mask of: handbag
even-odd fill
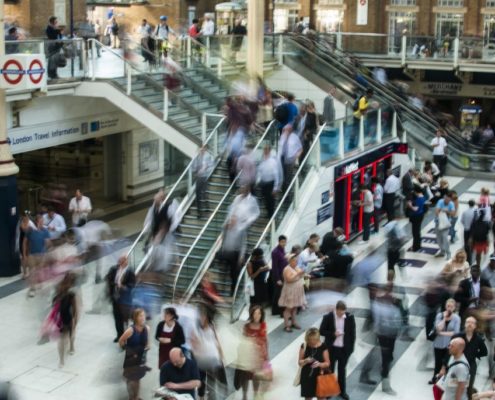
[[[301,376],[301,372],[302,368],[303,367],[299,366],[298,370],[294,379],[293,384],[295,386],[299,386],[300,384]],[[303,348],[303,355],[306,349],[306,343],[304,343]]]
[[[54,303],[54,304],[50,312],[45,319],[42,325],[41,330],[41,341],[39,342],[45,343],[51,340],[55,340],[59,338],[61,329],[63,324],[62,323],[60,312],[60,302],[58,301]]]
[[[323,398],[335,396],[339,395],[341,392],[339,384],[335,373],[326,373],[323,371],[321,371],[321,374],[317,376],[316,389],[316,396],[319,398]]]
[[[451,224],[451,223],[448,216],[445,212],[440,212],[438,218],[438,230],[441,231],[445,230],[450,228]]]
[[[271,364],[269,361],[264,361],[261,371],[255,373],[255,375],[256,379],[261,381],[270,382],[273,380],[273,372]]]

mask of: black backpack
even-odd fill
[[[490,227],[488,222],[484,221],[484,213],[480,211],[476,216],[471,226],[471,235],[472,239],[476,242],[483,242],[487,240]]]
[[[357,111],[359,108],[359,104],[360,100],[365,96],[363,95],[359,95],[355,100],[352,107],[353,109],[353,111]]]
[[[284,124],[288,121],[289,117],[289,113],[288,104],[289,103],[285,102],[276,107],[274,114],[274,118],[279,122]]]

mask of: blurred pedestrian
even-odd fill
[[[491,299],[491,289],[490,282],[482,276],[481,278],[481,273],[479,265],[473,264],[470,269],[470,277],[460,281],[454,297],[459,304],[459,314],[463,321],[468,315],[484,306],[487,300]]]
[[[334,98],[336,93],[336,89],[333,85],[329,90],[327,95],[324,100],[323,109],[323,117],[324,123],[325,123],[330,126],[332,126],[335,120],[335,111]]]
[[[409,215],[409,220],[410,220],[413,239],[412,251],[415,252],[421,250],[421,227],[424,216],[426,212],[425,204],[426,200],[421,187],[415,184],[413,196],[412,196],[411,200],[407,201],[406,206],[406,215]]]
[[[256,163],[253,152],[253,145],[247,145],[238,159],[236,165],[236,175],[240,175],[237,182],[239,187],[243,187],[244,186],[248,188],[250,192],[253,192],[256,179]]]
[[[163,310],[163,320],[159,322],[156,328],[155,338],[159,343],[159,357],[158,368],[161,368],[169,359],[170,351],[175,347],[179,347],[179,348],[185,344],[185,336],[182,327],[178,322],[179,317],[176,312],[175,308],[171,307],[168,307]]]
[[[50,235],[50,239],[58,239],[67,229],[65,221],[62,215],[56,213],[54,207],[50,205],[48,209],[47,213],[43,214],[43,226],[49,231]]]
[[[464,233],[463,237],[464,243],[464,249],[467,255],[467,260],[470,264],[472,260],[472,254],[471,231],[471,227],[475,217],[477,208],[474,200],[470,199],[468,202],[468,208],[464,210],[461,216],[461,224],[463,225]]]
[[[263,381],[267,380],[271,380],[271,367],[269,361],[267,326],[265,320],[265,315],[263,307],[259,305],[255,305],[250,307],[248,320],[243,329],[243,340],[245,345],[239,347],[238,358],[238,366],[235,371],[234,376],[234,387],[237,389],[242,388],[243,400],[247,400],[247,396],[249,381],[252,381],[253,386],[254,398],[258,398],[258,393],[264,391],[263,385]]]
[[[58,18],[55,16],[50,16],[48,24],[46,28],[46,36],[48,40],[47,47],[47,52],[46,56],[48,61],[48,79],[59,79],[57,69],[61,61],[61,57],[60,53],[63,47],[63,42],[57,40],[62,39],[62,31],[58,23]]]
[[[116,49],[120,47],[119,32],[119,25],[116,20],[115,16],[112,16],[109,20],[105,30],[107,35],[111,36],[110,37],[110,47]]]
[[[383,204],[383,200],[384,190],[382,186],[378,177],[372,177],[371,180],[373,186],[373,202],[374,210],[373,214],[374,224],[374,232],[375,234],[379,232],[381,213]]]
[[[449,229],[451,225],[451,218],[455,212],[455,206],[451,199],[450,193],[446,193],[437,203],[435,209],[435,228],[437,241],[439,249],[435,255],[435,257],[446,257],[447,260],[451,258],[450,245],[448,238]]]
[[[386,232],[387,256],[387,263],[388,271],[395,271],[395,264],[399,264],[401,252],[402,247],[407,240],[406,234],[402,228],[399,224],[398,218],[387,224],[385,228]]]
[[[234,26],[232,30],[232,42],[231,46],[232,56],[232,61],[235,63],[237,60],[237,54],[241,49],[244,37],[247,35],[247,30],[241,18],[237,18]]]
[[[27,261],[29,280],[29,284],[30,288],[28,292],[28,297],[34,297],[37,287],[41,280],[41,273],[46,261],[46,255],[48,247],[50,244],[50,236],[48,230],[43,225],[43,219],[42,215],[38,214],[35,220],[35,228],[29,225],[25,233],[25,238],[26,244],[24,247],[25,253],[24,257]]]
[[[5,46],[5,54],[14,54],[19,52],[19,45],[16,43],[11,43],[19,40],[19,35],[17,29],[17,27],[13,26],[8,29],[7,35],[5,35],[5,41],[7,42]]]
[[[302,143],[297,135],[293,130],[293,125],[287,124],[282,130],[282,134],[279,141],[278,148],[278,154],[283,170],[283,184],[282,189],[284,193],[289,186],[294,174],[296,168],[299,164],[299,159],[303,151]]]
[[[283,271],[287,264],[287,260],[286,255],[285,248],[287,244],[287,237],[281,234],[278,238],[278,243],[276,247],[272,250],[271,257],[271,266],[272,268],[270,276],[272,281],[273,288],[272,299],[272,315],[282,315],[282,310],[278,303],[280,296],[283,284]]]
[[[204,212],[204,208],[208,209],[207,187],[208,183],[208,179],[214,168],[214,159],[208,151],[208,145],[204,144],[200,149],[198,154],[193,162],[192,169],[196,177],[196,205],[199,217],[201,218]]]
[[[260,212],[256,198],[250,192],[249,188],[245,186],[240,188],[239,193],[229,208],[227,217],[224,226],[223,239],[221,251],[223,258],[227,265],[230,271],[231,281],[231,287],[230,294],[233,295],[240,270],[240,265],[246,249],[247,237],[247,229],[258,219]]]
[[[471,242],[472,250],[475,256],[476,264],[481,265],[482,263],[482,257],[488,253],[489,247],[490,220],[486,219],[485,212],[490,209],[488,207],[484,208],[478,208],[475,212],[473,220],[470,229]]]
[[[127,382],[128,400],[139,400],[140,381],[150,369],[146,364],[146,353],[149,349],[149,334],[150,328],[145,324],[146,320],[146,315],[143,309],[138,308],[132,313],[133,325],[128,328],[120,337],[118,341],[121,348],[125,349],[125,357],[123,367],[124,371],[123,374]]]
[[[132,301],[132,291],[136,283],[136,278],[134,273],[128,265],[128,261],[127,256],[121,256],[116,266],[111,267],[105,279],[107,283],[108,294],[111,301],[116,331],[117,335],[113,342],[117,342],[123,334],[129,318]]]
[[[75,290],[76,276],[73,272],[68,272],[57,286],[53,302],[59,304],[60,325],[60,335],[58,344],[59,362],[59,368],[64,367],[67,340],[69,343],[69,354],[73,355],[75,351],[74,347],[75,331],[80,312]]]
[[[249,263],[247,265],[247,272],[250,279],[251,279],[254,292],[250,299],[251,306],[255,305],[259,305],[263,306],[267,304],[269,300],[268,295],[268,286],[267,281],[270,268],[267,264],[264,258],[262,248],[255,248],[252,252]]]
[[[167,20],[168,20],[167,16],[161,15],[159,24],[156,27],[153,34],[155,42],[156,42],[154,47],[158,50],[159,59],[160,61],[167,58],[169,49],[171,47],[169,37],[170,35],[177,36],[174,30],[168,25]]]
[[[389,222],[395,219],[395,202],[398,191],[399,192],[401,184],[399,178],[393,173],[392,169],[388,169],[386,172],[387,177],[385,181],[384,188],[384,192],[383,203],[385,210],[387,214],[387,218],[388,222]]]
[[[271,219],[275,210],[275,206],[276,194],[280,191],[281,182],[283,178],[280,164],[277,159],[271,153],[271,145],[265,145],[263,152],[263,158],[257,169],[257,178],[258,186],[260,190],[267,213],[267,219]]]
[[[445,138],[444,139],[444,134],[442,129],[438,129],[436,132],[436,137],[432,139],[431,144],[433,151],[433,161],[439,168],[440,172],[439,176],[442,177],[446,174],[445,173],[447,162],[447,142]]]
[[[371,224],[371,219],[374,213],[374,206],[373,195],[371,191],[366,184],[360,184],[360,191],[362,195],[362,200],[359,201],[359,206],[363,207],[363,235],[362,240],[358,243],[364,243],[368,242],[370,236]]]

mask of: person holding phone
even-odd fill
[[[433,342],[435,363],[434,366],[434,371],[432,379],[427,383],[434,384],[445,360],[448,354],[448,346],[450,341],[454,335],[460,332],[461,318],[456,313],[455,315],[456,301],[451,298],[446,301],[445,307],[445,311],[438,313],[435,320],[434,328],[436,332],[436,336]]]

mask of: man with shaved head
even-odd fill
[[[441,398],[444,400],[468,400],[467,390],[470,374],[470,369],[468,361],[464,355],[465,343],[464,339],[459,337],[451,340],[448,349],[451,356],[449,360],[445,379],[446,381],[444,396]]]
[[[162,365],[160,369],[160,385],[179,394],[190,394],[194,400],[195,398],[195,391],[201,384],[199,370],[195,361],[187,358],[185,356],[180,348],[175,347],[170,350],[169,356],[169,360]]]

